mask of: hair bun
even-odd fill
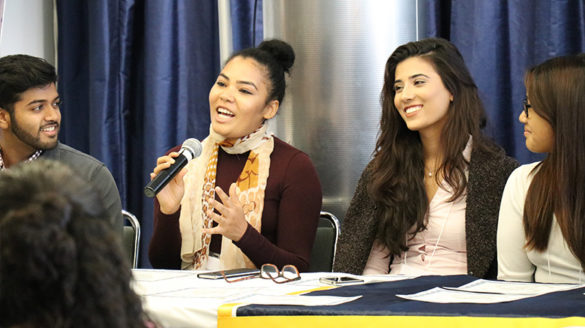
[[[260,43],[257,48],[261,50],[265,51],[271,54],[283,68],[284,71],[288,73],[290,68],[293,66],[295,59],[295,54],[293,48],[287,43],[281,40],[275,39],[267,40]]]

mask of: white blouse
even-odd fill
[[[524,247],[526,243],[523,225],[523,211],[527,191],[533,178],[532,171],[539,162],[519,166],[510,176],[503,193],[499,216],[497,239],[498,265],[498,279],[516,281],[552,283],[585,283],[585,275],[579,261],[573,254],[565,241],[557,221],[554,215],[547,249],[543,252],[532,250],[527,251]]]

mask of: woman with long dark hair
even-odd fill
[[[480,129],[485,123],[485,114],[476,86],[459,52],[454,45],[443,39],[427,39],[405,44],[397,48],[387,61],[381,98],[382,112],[379,135],[372,160],[364,171],[344,220],[336,257],[335,270],[360,274],[469,274],[481,277],[496,277],[496,236],[497,218],[501,192],[510,173],[517,165],[516,161],[506,156],[501,148],[484,138]]]
[[[585,54],[551,58],[527,71],[525,78],[526,94],[523,111],[518,118],[523,125],[527,148],[534,153],[547,153],[543,161],[521,166],[512,173],[506,185],[501,204],[498,231],[498,257],[499,269],[498,278],[505,280],[562,283],[585,283],[585,131]]]

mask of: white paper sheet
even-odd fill
[[[563,291],[583,287],[585,287],[585,285],[565,284],[548,284],[519,282],[497,281],[479,279],[460,287],[438,287],[418,293],[405,295],[396,295],[399,297],[412,300],[437,303],[477,303],[481,304],[490,303],[508,302],[558,291]]]
[[[480,292],[526,295],[535,296],[553,292],[562,291],[584,287],[585,285],[571,284],[556,284],[534,283],[521,282],[497,281],[479,279],[457,288],[447,288],[453,290]]]
[[[193,276],[195,279],[196,272],[192,271],[182,270],[166,270],[144,269],[133,269],[133,277],[135,281],[148,281],[150,282],[155,281],[159,281],[169,279],[174,279],[180,277],[186,277]]]
[[[318,298],[312,301],[306,298],[312,298],[315,296],[302,296],[288,295],[281,297],[286,294],[299,294],[304,292],[324,288],[323,284],[319,283],[319,277],[323,277],[324,273],[301,273],[302,279],[279,285],[268,279],[255,278],[232,283],[228,283],[222,279],[213,280],[196,278],[197,271],[165,270],[133,269],[134,280],[133,288],[143,299],[145,310],[163,327],[217,327],[217,310],[221,304],[249,302],[253,303],[257,302],[265,304],[298,304],[307,305],[311,302],[325,305],[337,304],[352,300],[356,298]]]
[[[395,295],[405,299],[436,303],[478,303],[482,304],[493,303],[507,302],[530,297],[526,295],[504,294],[497,294],[461,291],[452,290],[436,287],[429,290],[413,294],[403,295]]]

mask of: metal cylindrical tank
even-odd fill
[[[342,219],[353,195],[359,176],[371,158],[378,132],[381,109],[380,100],[385,62],[394,49],[400,44],[417,39],[418,9],[418,1],[408,0],[263,0],[264,39],[278,38],[289,42],[295,50],[296,58],[285,99],[271,128],[277,136],[307,153],[315,165],[323,187],[323,209]]]

